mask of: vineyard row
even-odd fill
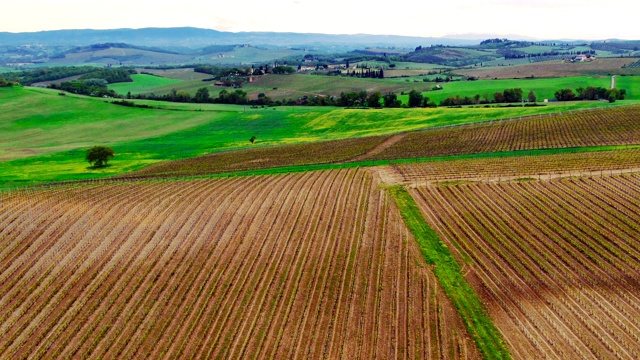
[[[527,358],[533,354],[543,354],[549,358],[567,359],[638,358],[640,353],[640,246],[637,241],[640,237],[640,174],[568,178],[543,181],[460,184],[456,185],[428,185],[411,191],[417,200],[427,221],[454,252],[467,273],[467,279],[483,297],[497,326],[505,336],[515,357]]]
[[[257,358],[478,358],[478,353],[454,308],[441,291],[391,200],[368,172],[354,169],[278,176],[165,182],[114,182],[8,193],[0,201],[0,358],[245,358],[249,356]]]

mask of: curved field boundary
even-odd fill
[[[0,209],[0,358],[7,358],[266,358],[472,358],[481,357],[458,315],[424,261],[392,201],[369,172],[351,169],[288,175],[181,181],[120,181],[69,185],[40,189],[28,189],[2,194]]]
[[[640,248],[636,240],[640,238],[640,176],[636,173],[610,176],[579,177],[527,182],[478,183],[451,185],[430,185],[411,190],[426,220],[451,249],[459,263],[467,269],[466,277],[482,298],[516,358],[530,358],[532,354],[542,354],[546,358],[566,359],[570,358],[593,359],[611,358],[630,359],[640,356]]]
[[[287,166],[323,164],[346,161],[372,151],[386,141],[389,136],[377,136],[373,137],[357,138],[311,143],[264,147],[234,151],[227,151],[184,160],[168,161],[154,164],[137,171],[120,175],[119,178],[144,178],[204,175],[219,173],[257,170]]]
[[[640,145],[640,122],[636,121],[640,114],[640,106],[621,106],[604,109],[589,109],[561,114],[538,115],[526,117],[436,128],[428,130],[397,134],[392,136],[378,136],[303,144],[276,146],[225,152],[187,159],[157,163],[137,171],[120,175],[121,178],[142,178],[204,175],[245,171],[263,171],[269,168],[318,167],[339,166],[345,163],[367,165],[382,160],[402,162],[409,158],[429,158],[459,155],[505,153],[513,151],[588,148],[604,146]]]
[[[389,191],[400,211],[407,226],[413,234],[427,262],[434,265],[434,273],[449,298],[453,303],[471,335],[485,358],[490,359],[509,359],[510,355],[503,341],[502,336],[493,323],[479,298],[462,275],[461,270],[449,251],[436,232],[431,229],[422,215],[418,206],[407,190],[400,186],[390,187]]]
[[[22,191],[31,192],[35,189],[45,189],[78,186],[82,184],[101,184],[131,182],[159,182],[184,180],[229,178],[298,173],[302,172],[347,169],[363,167],[378,167],[378,173],[383,176],[385,184],[403,183],[408,185],[428,181],[465,179],[481,181],[488,178],[518,178],[522,175],[529,175],[555,177],[554,174],[580,174],[612,171],[635,168],[637,163],[635,152],[640,149],[640,145],[626,145],[624,146],[613,146],[532,150],[450,156],[427,158],[365,161],[325,164],[288,166],[205,175],[163,176],[155,175],[108,178],[47,183],[15,188],[0,188],[0,198],[13,191]],[[454,172],[442,171],[439,176],[428,169],[442,169],[442,165],[433,164],[438,163],[445,163],[449,165],[462,164],[462,161],[476,162],[470,166],[468,171],[456,170]],[[520,160],[534,164],[522,172],[517,171],[518,167],[512,162]],[[592,164],[582,161],[572,165],[570,160],[574,157],[593,157],[592,160],[598,160]],[[512,164],[507,168],[497,169],[496,165],[503,163],[503,158],[505,164]],[[558,162],[565,155],[568,162],[559,167]],[[550,167],[543,159],[552,159]],[[490,163],[492,167],[485,167],[483,161]],[[599,160],[603,160],[605,164],[598,164]],[[567,166],[569,171],[562,170]],[[556,157],[544,158],[552,155]]]

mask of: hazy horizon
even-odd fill
[[[266,3],[254,0],[246,0],[239,5],[233,2],[207,2],[200,0],[184,0],[178,6],[144,0],[134,2],[122,0],[90,0],[81,2],[76,0],[61,0],[54,3],[43,0],[25,0],[15,3],[7,10],[0,31],[5,32],[32,32],[56,30],[111,29],[129,28],[133,29],[148,28],[192,27],[233,32],[280,32],[303,33],[392,35],[426,37],[437,37],[473,34],[511,35],[530,39],[568,39],[597,40],[614,38],[621,39],[640,39],[640,29],[620,24],[634,24],[634,18],[640,11],[640,3],[630,0],[619,0],[616,7],[625,10],[618,13],[600,1],[582,0],[567,0],[560,2],[549,0],[532,1],[524,0],[489,0],[482,2],[467,0],[455,0],[434,4],[422,3],[393,6],[370,6],[335,0],[317,2],[306,0],[276,0]]]

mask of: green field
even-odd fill
[[[266,76],[254,77],[254,83],[245,83],[242,90],[246,91],[250,97],[256,97],[260,93],[264,93],[274,100],[295,99],[305,96],[326,95],[338,95],[343,92],[366,90],[368,92],[380,91],[384,93],[393,92],[398,93],[415,89],[422,91],[430,89],[433,85],[422,81],[426,76],[417,76],[379,79],[301,74],[285,75],[277,75],[271,74]],[[159,76],[154,76],[142,74],[132,76],[135,82],[113,84],[108,87],[123,95],[130,91],[133,95],[154,93],[159,95],[166,94],[173,90],[180,91],[185,91],[193,96],[199,88],[205,87],[209,88],[210,93],[214,98],[224,87],[213,86],[213,82],[202,82],[203,75],[195,76],[193,80],[170,79],[171,74],[165,78],[161,72],[154,72]]]
[[[132,75],[133,82],[116,83],[109,85],[109,89],[115,91],[119,94],[126,94],[130,91],[132,95],[135,95],[152,92],[156,88],[176,84],[181,82],[180,80],[165,78],[163,77],[145,74]]]
[[[141,74],[150,74],[165,78],[178,80],[185,81],[200,81],[207,78],[211,78],[211,75],[197,72],[194,71],[194,68],[186,68],[168,69],[146,68],[137,68],[136,71]]]
[[[616,76],[616,87],[619,89],[625,89],[627,93],[626,98],[629,99],[640,99],[640,76]]]
[[[555,98],[554,93],[560,89],[569,88],[575,91],[579,87],[586,87],[591,86],[609,88],[612,80],[608,77],[594,77],[581,76],[577,77],[547,78],[493,80],[461,81],[446,83],[442,83],[443,90],[429,91],[423,94],[431,100],[439,104],[443,100],[448,97],[459,95],[461,97],[472,97],[478,94],[481,96],[487,95],[491,101],[495,92],[501,92],[505,89],[514,88],[522,88],[525,99],[530,90],[533,90],[537,97],[538,101]],[[626,99],[632,100],[636,100],[640,99],[640,77],[626,76],[628,77],[617,77],[617,88],[627,90],[627,95]],[[400,98],[406,103],[409,96],[405,96]]]
[[[275,59],[299,55],[303,55],[305,53],[300,50],[282,49],[264,49],[251,46],[245,47],[240,46],[229,52],[208,54],[194,59],[195,63],[200,62],[215,64],[233,65],[242,64],[255,64],[272,62]]]
[[[409,91],[415,88],[422,91],[429,90],[433,86],[422,81],[423,77],[380,79],[302,74],[282,75],[269,74],[265,76],[254,77],[254,82],[244,84],[242,90],[247,92],[251,98],[257,98],[258,93],[263,93],[274,100],[295,99],[305,96],[328,95],[338,95],[342,92],[359,91],[364,90],[368,92],[380,91],[383,93]],[[212,97],[216,96],[224,87],[213,86],[212,82],[203,82],[199,80],[190,80],[152,88],[146,88],[145,93],[165,94],[174,89],[178,91],[186,91],[193,96],[200,87],[208,87]]]
[[[496,59],[482,62],[482,67],[476,66],[472,68],[487,68],[496,67],[513,66],[529,64],[530,62],[528,58],[510,59],[498,58]],[[476,64],[479,65],[481,64]]]
[[[405,93],[415,89],[422,92],[431,100],[438,104],[446,98],[458,95],[462,97],[473,97],[477,94],[493,101],[493,94],[509,88],[523,88],[525,98],[531,89],[536,94],[538,101],[555,98],[554,94],[558,89],[571,88],[574,92],[576,88],[592,86],[609,88],[610,84],[610,76],[580,76],[553,78],[513,79],[466,81],[456,81],[448,83],[441,83],[443,90],[431,91],[435,83],[422,81],[425,77],[431,80],[440,75],[422,76],[414,76],[379,79],[365,79],[353,77],[340,77],[302,74],[284,75],[275,75],[274,74],[254,78],[254,82],[245,84],[243,88],[251,98],[256,98],[259,93],[264,93],[273,100],[296,99],[304,96],[331,95],[338,96],[341,92],[360,91],[389,93],[394,92],[398,94]],[[121,94],[125,94],[129,91],[134,95],[146,93],[165,94],[173,90],[184,91],[194,95],[199,88],[207,87],[214,98],[224,88],[213,86],[212,82],[203,82],[200,75],[193,80],[183,80],[167,78],[142,74],[133,76],[135,82],[114,84],[108,87]],[[618,76],[617,81],[617,88],[627,90],[627,100],[640,100],[640,77],[628,76]],[[406,104],[409,97],[400,95],[400,99]]]
[[[215,97],[222,88],[213,86],[213,82],[204,82],[201,80],[212,77],[211,75],[193,72],[193,69],[159,70],[139,69],[138,71],[148,72],[154,75],[144,74],[132,75],[134,82],[124,83],[120,83],[109,85],[109,89],[115,90],[118,94],[125,95],[130,91],[132,95],[149,94],[163,95],[169,93],[173,90],[180,91],[184,91],[194,96],[199,88],[205,87],[209,88],[211,95]]]
[[[214,82],[204,82],[201,80],[191,80],[187,81],[181,81],[167,85],[162,86],[148,89],[146,93],[152,93],[158,95],[162,95],[167,94],[174,90],[179,91],[184,91],[188,93],[192,96],[194,96],[199,88],[205,87],[209,89],[210,96],[215,98],[221,90],[225,88],[223,87],[214,86]],[[233,88],[226,88],[228,90],[233,90]]]
[[[590,103],[573,103],[534,108],[424,109],[400,109],[362,110],[327,107],[286,107],[253,109],[249,107],[213,104],[185,104],[161,102],[145,102],[163,109],[147,109],[124,107],[111,104],[105,99],[81,97],[72,95],[60,96],[57,92],[44,89],[15,87],[0,89],[0,181],[4,187],[33,182],[101,177],[128,172],[159,161],[192,157],[227,150],[268,145],[291,144],[396,133],[442,126],[514,117],[530,114],[551,113],[595,105]],[[111,145],[116,152],[116,157],[107,168],[92,171],[84,160],[84,149],[95,144]],[[256,144],[251,145],[248,140],[253,135],[257,136]],[[596,105],[607,106],[603,101]]]
[[[426,76],[413,76],[379,79],[357,78],[358,77],[311,75],[297,74],[293,75],[270,75],[259,78],[253,83],[245,85],[243,89],[250,94],[264,93],[273,99],[295,99],[305,95],[309,96],[320,95],[332,95],[336,96],[343,92],[353,91],[358,92],[363,90],[369,93],[379,91],[384,94],[391,92],[398,94],[413,90],[426,91],[432,88],[435,84],[422,81],[426,77],[434,77],[438,75]]]
[[[364,65],[368,66],[372,68],[380,68],[398,70],[426,70],[426,72],[436,69],[447,69],[451,67],[437,64],[422,63],[410,62],[401,62],[365,61],[361,62],[353,63],[350,65]],[[392,68],[390,68],[390,64],[396,65]]]

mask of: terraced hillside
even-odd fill
[[[452,128],[442,128],[408,133],[402,141],[396,143],[384,151],[372,157],[372,159],[389,159],[469,154],[521,150],[614,145],[640,144],[640,107],[633,106],[610,109],[587,110],[560,115],[541,115],[522,119],[474,124]]]
[[[450,185],[426,185],[411,191],[427,221],[457,257],[467,279],[484,300],[495,323],[503,334],[515,358],[598,359],[632,359],[640,357],[640,247],[637,241],[640,237],[640,175],[634,173],[625,175],[581,177],[525,182],[496,182]]]
[[[331,358],[479,358],[479,353],[465,331],[458,315],[439,287],[391,200],[369,173],[358,169],[263,177],[162,182],[115,182],[53,187],[47,190],[24,190],[1,194],[0,203],[0,358],[6,358]]]

